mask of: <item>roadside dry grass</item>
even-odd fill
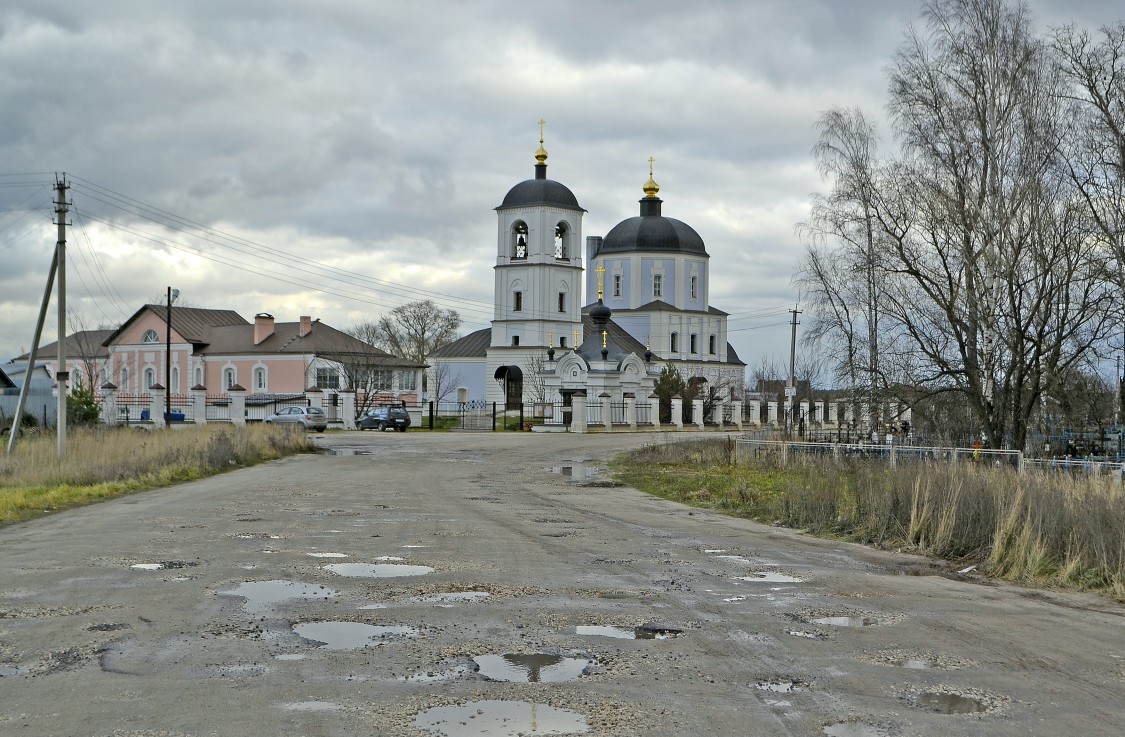
[[[896,468],[861,460],[801,459],[786,465],[766,459],[738,465],[732,440],[712,439],[704,441],[649,446],[619,458],[614,465],[615,477],[629,485],[658,496],[763,522],[808,530],[813,533],[978,565],[980,571],[999,578],[1047,586],[1104,591],[1125,601],[1125,490],[1116,479],[1078,477],[975,466],[971,464],[903,464]]]
[[[57,458],[55,438],[42,436],[18,442],[12,455],[0,455],[0,525],[31,519],[42,514],[112,498],[137,491],[166,486],[297,453],[311,452],[315,449],[301,429],[285,425],[256,425],[241,427],[212,425],[154,432],[117,428],[75,428],[69,433],[65,458]]]

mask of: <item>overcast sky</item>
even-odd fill
[[[263,0],[195,0],[191,2],[6,0],[0,10],[0,362],[28,349],[56,237],[52,205],[55,174],[65,172],[73,187],[68,244],[68,302],[86,326],[115,325],[173,285],[189,306],[234,309],[248,319],[263,310],[286,322],[306,313],[342,330],[411,300],[431,298],[462,313],[465,331],[487,326],[492,314],[497,206],[511,186],[532,176],[540,117],[547,119],[548,176],[570,187],[586,211],[583,236],[600,235],[635,214],[652,155],[665,215],[685,221],[701,233],[711,257],[711,305],[730,313],[730,340],[745,362],[789,355],[788,311],[799,298],[791,279],[803,251],[794,229],[821,184],[810,157],[818,114],[834,105],[858,106],[883,119],[886,67],[921,5],[914,0],[517,1]],[[1120,0],[1031,0],[1030,7],[1041,28],[1070,21],[1092,28],[1125,18]],[[43,342],[55,339],[54,302]]]

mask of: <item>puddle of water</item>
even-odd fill
[[[405,559],[400,556],[379,556],[374,559],[380,561],[401,561]]]
[[[315,701],[308,701],[306,702],[301,702],[282,704],[281,708],[290,711],[313,711],[320,712],[341,710],[340,706],[331,702]]]
[[[754,686],[757,690],[780,693],[790,693],[807,690],[808,685],[803,682],[796,680],[786,681],[782,679],[777,681],[765,681],[759,682]]]
[[[941,714],[951,715],[956,714],[981,713],[987,711],[987,707],[978,699],[957,694],[934,692],[923,692],[918,695],[916,700],[919,706]]]
[[[308,553],[307,555],[311,557],[320,558],[346,558],[350,556],[347,554],[332,552],[321,552],[319,553]]]
[[[354,622],[314,622],[295,625],[292,629],[303,638],[323,643],[324,649],[334,650],[372,647],[381,645],[392,639],[418,637],[418,628],[404,625],[378,626]]]
[[[747,600],[748,596],[733,596],[735,597],[724,598],[723,601],[732,603],[741,602]]]
[[[286,654],[279,654],[274,656],[276,660],[285,661],[296,661],[305,659],[307,655],[300,653],[288,653]]]
[[[498,681],[526,683],[569,681],[579,677],[590,663],[587,659],[565,657],[538,653],[538,654],[477,655],[474,660],[478,665],[480,674],[491,680]]]
[[[331,449],[325,449],[322,453],[326,455],[339,456],[375,455],[374,451],[366,450],[362,450],[351,448],[333,448]]]
[[[137,564],[133,564],[130,568],[137,570],[155,571],[164,569],[164,565],[161,563],[141,563]]]
[[[576,626],[576,635],[587,635],[608,637],[620,639],[637,639],[636,628],[611,626]]]
[[[312,600],[317,599],[327,599],[337,595],[336,591],[322,586],[283,580],[273,580],[269,581],[245,582],[232,590],[219,593],[223,595],[244,597],[246,601],[243,605],[244,610],[251,613],[256,613],[268,610],[274,605],[287,600],[298,599]]]
[[[885,737],[885,732],[875,726],[859,722],[846,722],[825,726],[823,732],[826,737]]]
[[[425,548],[430,546],[422,545],[403,545],[400,547],[405,548],[412,549]]]
[[[356,607],[360,610],[370,610],[383,609],[388,608],[388,604],[376,603]]]
[[[734,580],[753,582],[782,583],[803,583],[804,579],[784,574],[773,572],[755,572],[748,576],[738,577]]]
[[[521,735],[562,735],[583,734],[589,731],[585,716],[573,711],[530,702],[488,700],[434,708],[418,713],[415,723],[418,728],[443,737],[517,737]]]
[[[826,635],[820,633],[797,630],[791,630],[786,633],[792,636],[810,639],[826,639]]]
[[[881,623],[877,618],[873,617],[849,616],[839,616],[837,617],[823,617],[810,620],[810,623],[815,624],[828,625],[840,627],[862,627],[877,626]]]
[[[381,578],[400,577],[424,575],[433,572],[433,568],[425,566],[397,564],[338,563],[325,565],[325,569],[342,576],[351,577],[364,577]]]
[[[682,634],[682,630],[677,628],[662,624],[650,624],[642,624],[635,629],[635,635],[636,639],[669,639]]]
[[[894,665],[907,669],[915,669],[920,670],[927,669],[931,669],[935,667],[934,661],[923,659],[908,659],[894,663]]]
[[[466,591],[462,592],[443,592],[434,594],[420,599],[420,601],[427,602],[442,603],[465,602],[481,601],[491,596],[490,592],[476,591]]]
[[[0,666],[0,677],[3,677],[17,675],[19,672],[19,668],[12,666]]]

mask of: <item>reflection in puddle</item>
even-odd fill
[[[780,583],[801,583],[805,580],[797,577],[775,572],[755,572],[748,576],[741,577],[737,577],[736,580],[755,582]]]
[[[682,634],[682,630],[677,628],[662,624],[643,624],[635,628],[635,635],[636,639],[669,639]]]
[[[537,653],[529,654],[484,655],[473,658],[479,667],[479,674],[491,680],[498,681],[528,683],[569,681],[579,677],[590,663],[590,660]]]
[[[579,480],[590,480],[596,478],[599,472],[599,468],[585,465],[580,463],[552,467],[551,471],[564,477]]]
[[[292,599],[327,599],[337,595],[337,592],[320,585],[307,584],[283,580],[273,580],[271,581],[245,582],[232,590],[219,593],[223,595],[238,596],[247,599],[242,608],[247,612],[254,613],[267,610],[275,604]]]
[[[920,670],[925,669],[931,669],[935,667],[934,661],[922,659],[908,659],[893,663],[893,665],[907,669],[916,669]]]
[[[877,618],[873,617],[847,616],[839,616],[835,617],[824,617],[811,619],[809,623],[842,627],[861,627],[876,626],[881,623]]]
[[[539,735],[582,734],[588,731],[585,717],[579,713],[542,704],[517,701],[488,700],[434,708],[419,713],[415,722],[417,727],[443,737],[516,737],[520,735]]]
[[[433,568],[426,566],[395,564],[338,563],[325,565],[325,569],[342,576],[351,577],[361,577],[384,578],[414,576],[423,575],[433,572]]]
[[[350,555],[336,552],[313,552],[306,555],[317,558],[346,558]]]
[[[987,711],[986,705],[977,699],[953,693],[923,692],[917,696],[916,700],[919,706],[941,714],[959,714],[978,713]]]
[[[3,677],[17,675],[19,672],[19,668],[12,666],[6,666],[0,665],[0,677]]]
[[[302,653],[286,653],[284,654],[278,654],[273,657],[277,660],[284,661],[297,661],[305,659],[306,655]]]
[[[630,627],[604,626],[576,626],[576,635],[584,635],[601,636],[622,639],[637,639],[636,628]]]
[[[765,681],[759,682],[754,686],[757,690],[780,693],[791,693],[806,690],[808,686],[804,682],[797,680],[792,680],[788,681],[782,680],[776,681]]]
[[[295,625],[292,629],[303,638],[323,643],[323,647],[330,650],[372,647],[384,644],[389,640],[404,637],[415,638],[419,633],[416,628],[404,625],[380,626],[354,622],[315,622]]]

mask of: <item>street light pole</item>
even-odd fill
[[[172,304],[178,296],[180,290],[175,290],[168,286],[167,291],[166,338],[165,385],[165,412],[164,419],[166,426],[171,420],[171,342],[172,320]]]

